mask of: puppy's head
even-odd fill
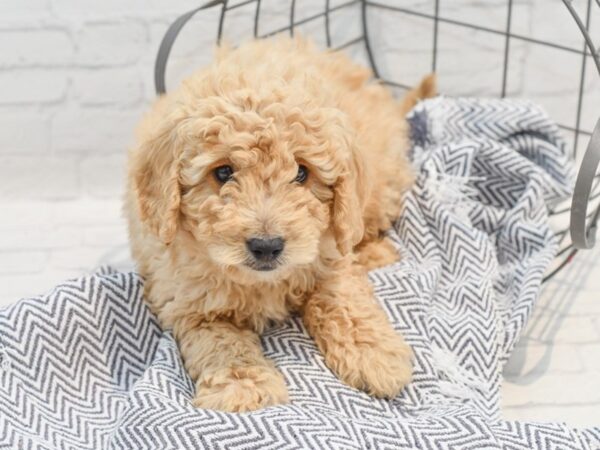
[[[201,253],[231,276],[261,280],[283,279],[295,268],[315,263],[324,252],[347,254],[361,239],[363,234],[362,211],[364,200],[362,164],[354,147],[354,137],[344,115],[337,109],[316,105],[312,102],[277,98],[257,99],[251,91],[239,90],[227,95],[197,97],[187,92],[147,132],[133,158],[133,182],[141,219],[166,245],[183,236],[191,237],[195,251]]]

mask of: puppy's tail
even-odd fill
[[[400,106],[403,117],[421,100],[433,97],[437,95],[437,81],[435,73],[431,73],[422,79],[418,86],[409,91],[403,98]]]

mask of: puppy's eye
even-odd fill
[[[307,180],[308,176],[308,169],[307,167],[303,165],[299,165],[298,170],[298,172],[294,181],[298,183],[302,184]]]
[[[217,167],[213,172],[213,173],[215,177],[220,183],[224,184],[229,181],[233,178],[233,169],[231,166],[227,165]]]

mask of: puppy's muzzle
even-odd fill
[[[272,270],[277,266],[279,256],[282,254],[285,244],[284,240],[280,237],[276,237],[272,238],[268,237],[266,238],[251,238],[246,241],[246,245],[254,260],[250,265],[253,268],[257,270]]]

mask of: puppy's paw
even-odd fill
[[[218,410],[230,412],[242,412],[255,410],[274,405],[288,403],[288,394],[284,379],[280,372],[271,367],[257,366],[248,366],[222,369],[199,379],[196,385],[196,394],[193,400],[194,406],[201,408]]]
[[[412,350],[403,340],[400,335],[382,337],[378,342],[352,344],[352,347],[341,348],[338,355],[328,355],[330,365],[340,378],[344,382],[351,386],[364,391],[373,396],[383,398],[392,398],[398,395],[405,386],[411,381],[412,373]]]
[[[379,240],[369,242],[362,244],[356,249],[357,255],[357,263],[369,271],[392,264],[400,259],[398,252],[392,243],[387,237]]]

